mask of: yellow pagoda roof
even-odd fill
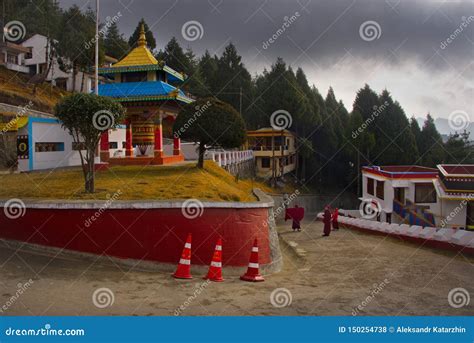
[[[118,62],[113,65],[112,68],[121,67],[135,66],[152,65],[157,65],[158,63],[157,59],[153,55],[147,47],[147,45],[144,28],[142,23],[140,30],[140,34],[137,47],[132,50],[122,59]]]

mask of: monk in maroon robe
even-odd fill
[[[288,219],[292,219],[292,227],[293,231],[301,231],[300,221],[304,218],[304,208],[301,208],[297,205],[296,204],[294,208],[287,208],[285,214],[285,221]]]
[[[333,230],[338,230],[339,228],[338,223],[338,219],[339,213],[338,208],[336,208],[333,213],[332,216],[332,224]]]
[[[323,232],[324,232],[323,236],[328,236],[330,235],[331,227],[331,213],[329,209],[329,206],[326,206],[324,210],[323,221],[324,224],[324,228]]]

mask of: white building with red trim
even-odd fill
[[[418,166],[367,166],[362,168],[362,178],[363,190],[361,199],[361,216],[367,216],[364,209],[371,206],[374,219],[384,222],[436,227],[474,229],[473,195],[474,191],[474,165],[438,165],[437,169]]]

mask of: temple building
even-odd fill
[[[173,123],[182,105],[194,101],[178,88],[186,76],[182,73],[178,72],[166,65],[164,61],[158,61],[147,47],[144,29],[142,25],[137,47],[133,49],[122,59],[109,67],[99,69],[99,74],[105,77],[110,83],[99,84],[99,95],[113,98],[126,108],[126,132],[125,157],[110,157],[108,132],[103,134],[100,145],[100,154],[101,162],[123,165],[134,164],[167,164],[185,160],[182,153],[180,139],[173,137],[172,132]],[[173,155],[164,155],[163,144],[165,139],[169,140],[173,139]]]

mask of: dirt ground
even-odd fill
[[[207,283],[196,275],[193,280],[175,280],[167,273],[156,273],[137,271],[101,259],[95,262],[73,258],[57,257],[12,250],[3,243],[0,247],[0,301],[1,315],[185,315],[429,315],[474,315],[474,298],[469,304],[459,308],[451,307],[448,301],[448,293],[455,288],[463,288],[474,297],[474,259],[460,254],[438,251],[393,239],[344,229],[332,233],[330,237],[321,237],[321,223],[303,223],[303,233],[294,233],[286,227],[279,227],[280,236],[286,243],[281,244],[285,258],[285,267],[281,273],[267,276],[264,283],[249,283],[241,281],[236,277],[228,277],[224,283]],[[93,301],[93,293],[100,288],[108,288],[111,292],[109,298]],[[34,282],[17,297],[18,284],[27,282],[31,278]]]

